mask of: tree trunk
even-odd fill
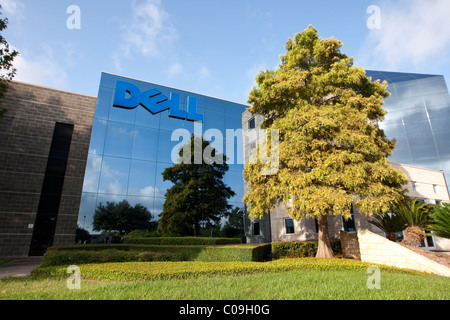
[[[396,233],[394,232],[389,232],[387,236],[387,238],[391,241],[396,242],[397,238]]]
[[[422,229],[418,227],[412,226],[413,227],[408,227],[405,231],[405,237],[402,241],[402,243],[413,246],[418,247],[420,246],[422,240],[426,238],[426,236],[422,230]]]
[[[318,224],[319,233],[318,238],[318,250],[316,256],[316,258],[334,258],[334,255],[332,250],[328,232],[328,226],[327,215],[322,215],[324,216],[318,216],[317,220]]]

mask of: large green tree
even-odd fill
[[[327,216],[342,214],[345,218],[350,218],[352,202],[359,208],[359,212],[368,215],[389,210],[390,205],[404,193],[402,186],[407,180],[401,172],[391,167],[387,159],[394,149],[395,141],[388,140],[382,130],[378,128],[377,122],[384,120],[383,98],[387,97],[386,83],[373,82],[365,74],[364,69],[353,66],[353,60],[340,51],[342,43],[334,38],[322,39],[315,28],[311,26],[287,41],[278,69],[261,71],[256,78],[257,84],[249,94],[250,112],[263,115],[265,119],[260,128],[279,130],[279,170],[270,175],[263,175],[261,169],[270,166],[261,161],[245,164],[244,177],[249,185],[243,201],[248,204],[250,216],[259,219],[276,205],[283,204],[292,218],[317,217],[319,229],[319,244],[317,257],[333,257],[329,239]]]
[[[8,21],[7,17],[0,20],[0,80],[0,101],[5,95],[7,91],[9,81],[11,81],[15,74],[16,70],[13,66],[13,61],[15,57],[19,54],[16,50],[12,50],[6,40],[1,33],[7,28]],[[8,109],[0,107],[0,118],[2,118]]]
[[[223,178],[228,169],[225,155],[212,148],[209,142],[200,137],[192,136],[188,143],[181,147],[179,153],[180,157],[179,162],[164,170],[162,179],[171,181],[173,185],[165,194],[166,199],[163,207],[163,211],[159,214],[160,218],[157,231],[162,234],[199,236],[201,225],[213,225],[218,223],[222,217],[227,216],[232,207],[228,203],[228,199],[235,195],[234,191],[224,183]]]
[[[127,200],[122,201],[117,203],[113,202],[106,202],[106,205],[99,203],[95,211],[93,219],[93,230],[98,231],[104,230],[105,231],[116,231],[123,235],[135,230],[144,230],[150,228],[150,221],[153,217],[146,207],[140,204],[136,204],[133,208]]]

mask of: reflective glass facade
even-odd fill
[[[127,199],[131,205],[139,203],[147,207],[156,220],[162,209],[166,190],[171,187],[171,183],[162,179],[164,169],[173,165],[171,154],[173,150],[180,146],[181,138],[171,139],[173,131],[181,128],[186,129],[191,133],[206,135],[221,132],[222,138],[215,136],[209,139],[214,147],[225,153],[229,158],[229,170],[225,176],[225,183],[233,189],[236,194],[229,202],[234,206],[243,207],[243,178],[242,135],[241,131],[242,125],[241,117],[247,106],[188,92],[109,74],[102,73],[92,131],[79,215],[78,224],[92,233],[92,221],[97,203],[109,201],[117,202]],[[153,115],[141,105],[131,110],[113,106],[116,81],[123,81],[137,86],[142,92],[156,88],[169,98],[172,92],[180,95],[180,110],[186,110],[187,97],[197,98],[197,112],[203,115],[203,123],[169,117],[169,109]]]
[[[437,170],[443,170],[447,181],[450,182],[450,96],[443,76],[437,75],[418,74],[372,71],[367,71],[366,74],[374,80],[378,79],[382,81],[386,80],[389,84],[387,90],[391,93],[390,97],[386,98],[384,108],[388,112],[384,121],[380,123],[380,128],[384,130],[388,138],[397,140],[396,149],[389,159],[393,162],[402,163]]]

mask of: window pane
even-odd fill
[[[124,123],[132,124],[135,122],[136,114],[138,108],[143,108],[139,104],[136,108],[132,109],[127,109],[113,106],[111,102],[111,105],[109,115],[109,120],[112,121]]]
[[[383,122],[380,126],[380,128],[384,131],[386,136],[390,139],[398,139],[406,136],[404,126],[402,123],[388,124],[384,124]]]
[[[160,128],[164,130],[172,131],[179,128],[183,128],[183,123],[188,120],[186,120],[170,117],[169,116],[169,110],[167,110],[160,113]],[[181,106],[180,104],[180,108],[181,110]]]
[[[140,106],[138,106],[136,112],[136,119],[135,124],[139,126],[150,127],[152,128],[159,129],[160,123],[161,113],[155,114],[150,113],[149,111],[144,108]]]
[[[83,192],[97,192],[102,164],[102,156],[94,154],[88,154],[87,162],[86,167],[83,185]]]
[[[437,150],[435,144],[431,140],[429,144],[415,145],[411,146],[411,150],[412,158],[414,162],[421,160],[428,159],[438,159]]]
[[[90,143],[89,148],[89,153],[100,154],[104,153],[103,152],[105,140],[107,124],[107,120],[98,119],[94,119],[93,124]]]
[[[428,121],[428,116],[426,110],[427,109],[421,108],[419,109],[413,109],[405,110],[402,112],[403,114],[402,118],[405,123],[412,123],[420,121]]]
[[[419,88],[416,81],[412,81],[414,82],[406,82],[391,84],[395,86],[396,94],[398,98],[407,97],[417,96],[421,94],[422,93],[418,90]]]
[[[444,79],[440,76],[436,77],[432,77],[424,79],[422,79],[418,81],[420,85],[422,94],[432,94],[445,92],[447,91],[447,87]]]
[[[83,192],[82,194],[78,219],[78,225],[91,233],[93,232],[92,227],[93,218],[96,208],[97,194]]]
[[[224,137],[225,133],[225,115],[223,112],[219,112],[211,110],[205,110],[204,123],[204,129],[205,131],[209,129],[216,129],[223,133],[222,134]]]
[[[152,218],[151,220],[154,220],[155,217],[154,214],[152,214],[153,208],[153,197],[144,197],[128,196],[126,199],[130,204],[133,208],[136,204],[140,204],[147,208],[147,210],[151,213],[153,217]]]
[[[225,101],[216,99],[210,97],[204,96],[196,96],[198,101],[198,107],[201,107],[210,110],[218,111],[223,113],[225,108]]]
[[[109,114],[109,110],[112,103],[113,89],[100,86],[98,94],[94,118],[101,119],[108,119]]]
[[[159,162],[163,162],[173,164],[171,157],[171,154],[174,147],[181,142],[179,141],[171,141],[172,132],[171,131],[167,131],[161,130],[159,133],[158,151],[157,156],[157,161]]]
[[[255,118],[253,118],[249,120],[249,129],[254,129],[255,127]]]
[[[241,129],[242,127],[242,121],[241,117],[238,117],[234,115],[226,114],[225,115],[225,129]]]
[[[111,202],[116,204],[124,200],[126,200],[125,196],[119,195],[118,195],[99,194],[98,193],[97,202],[97,207],[101,202],[101,204],[106,205],[107,202]]]
[[[134,136],[132,150],[132,158],[135,159],[147,160],[156,161],[157,157],[158,137],[158,130],[156,129],[136,126],[134,132]]]
[[[445,105],[450,105],[450,98],[448,92],[444,92],[442,93],[427,95],[424,96],[425,103],[427,106],[428,107],[440,106]]]
[[[155,184],[156,164],[155,162],[135,160],[131,160],[128,190],[128,195],[145,196],[150,197],[154,197],[155,193]]]
[[[134,135],[134,127],[131,125],[114,122],[109,122],[108,124],[105,142],[104,154],[110,156],[114,156],[125,157],[129,158],[131,156],[133,135]]]
[[[99,193],[111,194],[118,195],[125,195],[127,191],[128,179],[129,168],[130,160],[128,159],[112,157],[108,157],[104,156],[101,171],[99,189]]]
[[[431,125],[434,131],[446,131],[448,132],[450,128],[449,129],[450,118],[432,118],[431,121]],[[449,108],[450,110],[450,107]]]
[[[258,222],[254,222],[253,225],[253,235],[258,236],[256,235],[260,235],[260,223]]]
[[[342,216],[343,222],[344,231],[348,232],[352,232],[356,231],[355,221],[354,219],[354,215],[352,214],[350,219],[348,219],[348,220],[343,217]]]
[[[163,181],[163,177],[162,174],[165,169],[172,166],[172,164],[161,163],[157,163],[156,171],[155,184],[155,197],[164,198],[167,190],[168,189],[172,187],[173,183],[169,180]]]
[[[285,224],[286,234],[293,234],[294,232],[294,224],[293,219],[285,219]]]
[[[428,121],[421,121],[419,122],[409,123],[405,123],[405,128],[408,139],[413,136],[418,137],[424,137],[422,138],[427,140],[425,141],[430,141],[431,138],[432,140],[431,131],[431,127]],[[424,141],[422,140],[419,142],[413,142],[416,143],[421,143]]]

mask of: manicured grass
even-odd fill
[[[145,281],[195,278],[201,276],[230,276],[243,275],[255,273],[265,273],[287,271],[361,271],[366,272],[368,268],[371,264],[355,260],[343,259],[326,259],[304,258],[296,258],[294,259],[282,259],[266,262],[237,261],[229,262],[212,262],[188,261],[166,262],[127,262],[105,263],[83,264],[79,265],[82,277],[89,280],[108,281]],[[52,266],[50,267],[41,267],[31,273],[36,276],[67,278],[67,266]],[[410,273],[413,271],[407,271],[389,267],[380,266],[381,270],[397,273]]]
[[[418,300],[422,299],[445,300],[449,299],[450,279],[443,277],[423,274],[403,273],[387,270],[381,270],[381,289],[368,289],[366,284],[369,275],[363,270],[350,270],[300,271],[290,271],[261,273],[233,276],[203,276],[180,280],[163,280],[124,282],[105,282],[82,280],[80,290],[69,290],[66,286],[66,279],[60,278],[36,278],[8,279],[0,280],[0,299],[21,300],[56,299],[60,300],[93,299],[112,300],[117,299],[124,300],[128,299],[139,300],[145,299],[174,300],[184,299],[189,300],[286,300],[293,299],[298,300],[327,299],[331,300],[360,299],[376,299],[391,300],[411,299]]]
[[[0,258],[0,264],[6,263],[12,260],[11,258]]]
[[[367,279],[372,275],[367,273],[368,264],[360,261],[343,259],[324,259],[305,258],[301,259],[282,259],[269,262],[134,262],[79,265],[82,277],[80,290],[67,288],[68,275],[65,266],[38,268],[31,277],[0,279],[0,299],[16,300],[61,299],[99,299],[104,300],[123,299],[204,300],[229,300],[328,299],[423,299],[450,299],[450,278],[384,267],[380,267],[380,279],[381,289],[367,289]]]

